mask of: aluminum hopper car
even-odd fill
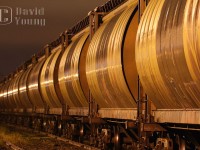
[[[110,0],[105,4],[90,12],[85,18],[72,28],[61,34],[59,38],[48,45],[6,78],[0,85],[0,102],[1,120],[7,122],[14,123],[56,134],[77,141],[85,143],[103,149],[200,149],[200,78],[199,74],[200,28],[200,0]]]

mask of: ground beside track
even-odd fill
[[[55,138],[39,133],[34,133],[30,131],[24,131],[4,124],[0,124],[0,150],[11,150],[14,148],[10,148],[7,143],[11,143],[16,146],[24,150],[83,150],[83,148],[77,147],[68,143],[60,141]]]

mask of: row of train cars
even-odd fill
[[[2,81],[0,85],[0,101],[1,121],[17,124],[48,132],[103,149],[198,149],[200,142],[200,78],[199,74],[200,28],[200,4],[199,0],[112,0],[90,12],[87,17],[72,28],[61,34],[57,40],[46,46],[37,54]]]

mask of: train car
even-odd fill
[[[198,33],[198,10],[199,6],[198,1],[194,2],[188,1],[160,1],[157,4],[152,2],[145,12],[138,31],[136,51],[136,59],[137,69],[139,73],[141,82],[145,91],[152,100],[157,109],[155,112],[155,119],[159,122],[172,122],[176,123],[199,124],[199,110],[200,103],[199,99],[200,93],[199,89],[198,68],[198,48],[199,50],[198,41],[199,36]]]
[[[199,8],[200,4],[198,0],[150,0],[110,0],[104,5],[98,7],[89,13],[89,15],[72,28],[61,34],[57,40],[45,46],[41,53],[36,54],[6,80],[0,84],[0,98],[1,120],[24,125],[33,128],[56,134],[79,142],[88,143],[93,146],[103,149],[196,149],[200,146],[199,135],[200,126],[199,117],[199,108],[200,104],[199,97],[200,92],[199,75],[199,65],[198,61],[199,51]]]
[[[28,92],[30,100],[32,103],[32,111],[36,113],[41,114],[45,112],[45,109],[46,105],[40,93],[41,93],[40,82],[40,77],[41,71],[45,61],[46,57],[44,56],[37,59],[36,56],[33,56],[32,61],[33,65],[32,69],[29,74],[27,81]]]

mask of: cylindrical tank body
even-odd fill
[[[59,58],[62,50],[62,46],[60,44],[59,46],[52,50],[50,55],[46,60],[42,68],[42,70],[40,76],[40,81],[41,91],[42,97],[45,103],[51,108],[60,108],[62,107],[61,102],[57,95],[56,89],[55,88],[55,84],[58,84],[58,68]]]
[[[86,95],[89,94],[88,89],[85,84],[86,80],[87,80],[86,77],[82,71],[84,69],[85,65],[84,63],[86,59],[82,58],[80,63],[81,53],[85,53],[85,49],[86,51],[88,47],[88,32],[84,33],[80,35],[72,38],[72,41],[68,47],[67,47],[62,56],[59,67],[59,75],[58,73],[59,81],[59,85],[64,102],[66,104],[71,107],[84,107],[88,106]],[[85,89],[85,94],[83,91],[83,86]],[[82,83],[81,85],[81,81],[83,81]]]
[[[13,94],[13,98],[17,106],[16,108],[22,108],[23,106],[20,100],[19,95],[19,83],[20,79],[23,74],[23,71],[20,71],[17,75],[15,81],[13,85],[13,91],[12,96]]]
[[[27,68],[23,73],[20,79],[19,84],[19,94],[20,102],[22,105],[21,109],[22,108],[29,109],[33,107],[29,97],[28,90],[27,80],[30,72],[32,68],[31,65],[27,67]]]
[[[19,81],[22,75],[22,71],[17,73],[16,73],[12,79],[11,79],[8,89],[8,99],[10,106],[10,108],[17,109],[15,108],[20,108],[21,104],[20,106],[19,93],[19,87],[18,89],[19,85]]]
[[[1,98],[2,102],[4,105],[4,110],[6,107],[4,97],[5,92],[4,94],[5,84],[5,82],[2,83],[1,94]]]
[[[7,95],[7,91],[5,92],[6,85],[5,81],[2,85],[1,94],[2,92],[1,99],[3,104],[3,108],[6,109],[7,108],[5,95]]]
[[[38,61],[33,67],[29,75],[28,80],[28,85],[29,97],[34,107],[39,108],[43,108],[45,107],[44,102],[41,95],[40,90],[40,76],[43,64],[44,64],[45,60],[45,58],[42,58],[38,60]]]
[[[154,103],[157,108],[162,109],[195,108],[200,108],[200,65],[199,61],[200,51],[200,10],[200,4],[198,0],[151,0],[142,17],[137,35],[136,48],[136,59],[137,67],[142,84],[146,92]]]
[[[4,99],[3,96],[4,91],[3,93],[4,84],[2,84],[4,83],[0,84],[0,109],[4,109],[5,107],[3,99]]]
[[[9,81],[8,79],[4,85],[3,92],[3,100],[5,105],[5,109],[10,109],[10,105],[11,105],[8,100],[8,88],[10,83],[10,79]]]
[[[135,49],[134,51],[135,44],[134,40],[136,36],[137,27],[138,23],[137,5],[137,1],[133,1],[128,7],[122,11],[119,11],[111,16],[113,17],[104,18],[103,23],[92,38],[91,43],[88,50],[86,68],[88,84],[91,91],[92,95],[101,108],[134,108],[136,107],[137,83],[137,75],[138,77],[134,56],[135,58]]]
[[[8,87],[8,93],[7,98],[10,105],[9,107],[14,109],[15,108],[17,107],[16,103],[13,96],[13,86],[15,82],[16,78],[16,76],[14,77],[10,80],[10,83]]]

